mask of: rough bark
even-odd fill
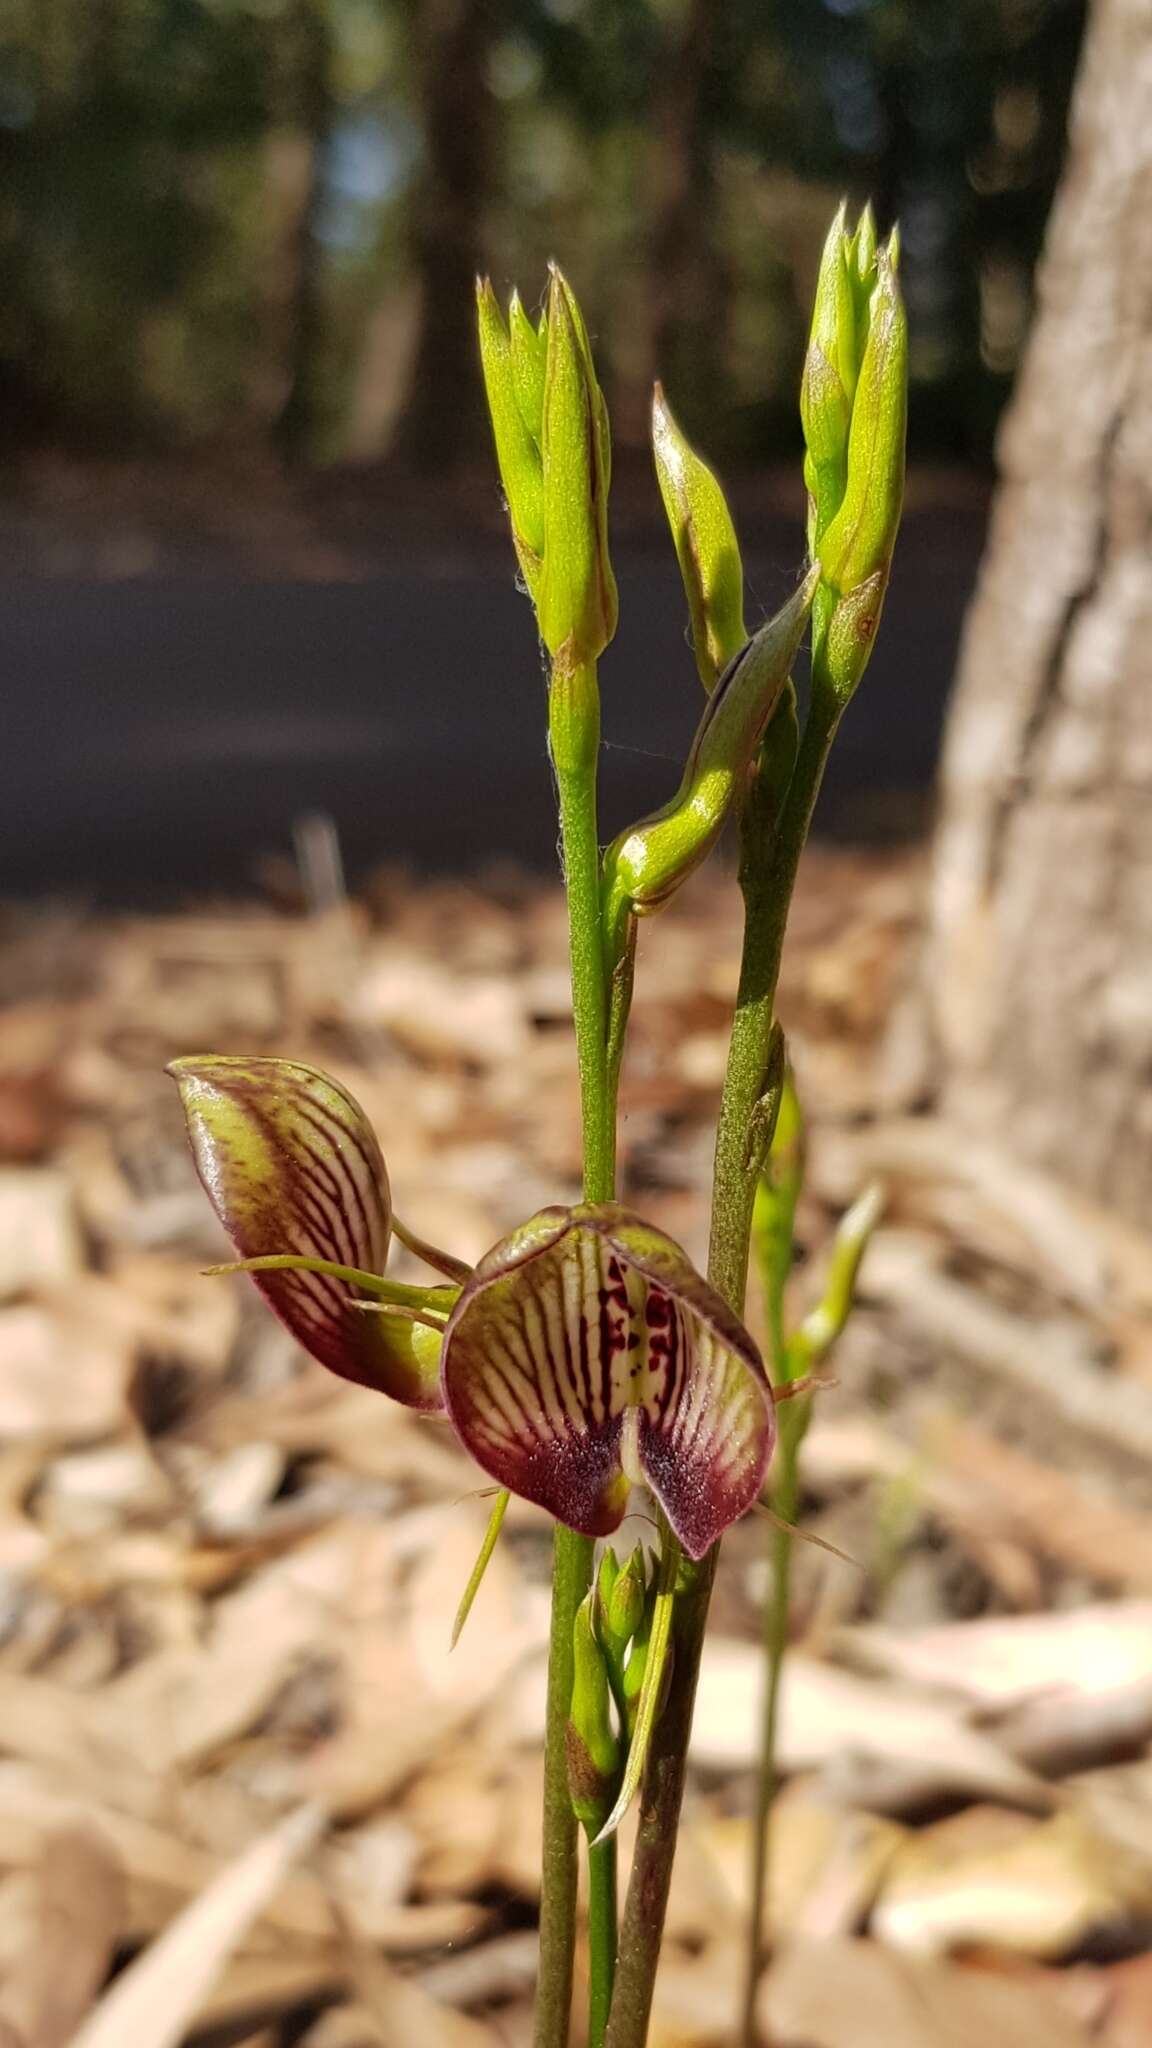
[[[1041,262],[1037,320],[1000,448],[1002,474],[988,548],[966,633],[946,745],[919,1011],[922,1070],[946,1111],[1139,1218],[1152,1214],[1152,0],[1095,0],[1073,108],[1069,158]]]

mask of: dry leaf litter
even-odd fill
[[[478,1478],[443,1427],[326,1376],[299,1354],[244,1281],[200,1277],[223,1246],[193,1175],[165,1060],[204,1049],[285,1054],[330,1067],[357,1092],[381,1132],[399,1207],[412,1227],[472,1258],[534,1207],[577,1191],[579,1140],[560,892],[503,876],[482,887],[383,881],[364,901],[318,914],[263,904],[178,916],[94,919],[69,910],[8,913],[0,929],[0,2040],[5,2048],[410,2048],[517,2048],[531,2040],[549,1532],[537,1512],[515,1505],[464,1640],[450,1656],[448,1626],[487,1514]],[[1132,1228],[910,1107],[880,1109],[878,1041],[906,967],[921,881],[915,857],[815,852],[796,904],[781,1004],[814,1129],[794,1293],[810,1300],[832,1223],[865,1180],[880,1176],[889,1196],[852,1325],[805,1447],[804,1525],[856,1561],[799,1545],[794,1640],[784,1686],[763,2030],[777,2048],[1146,2047],[1152,2032],[1152,1259]],[[754,1630],[766,1582],[763,1530],[752,1517],[724,1545],[652,2048],[719,2048],[732,2040],[761,1670]],[[642,934],[637,1008],[624,1088],[623,1167],[627,1196],[703,1258],[711,1139],[740,943],[735,891],[719,876]]]

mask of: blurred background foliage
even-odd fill
[[[7,446],[99,451],[273,450],[307,462],[394,461],[439,469],[475,454],[483,431],[470,323],[460,317],[477,268],[536,293],[548,255],[560,254],[588,309],[621,443],[643,439],[649,382],[658,365],[677,408],[730,463],[791,455],[796,441],[795,396],[807,306],[826,217],[840,192],[873,197],[883,226],[899,214],[914,342],[913,452],[984,463],[1028,323],[1033,265],[1061,161],[1068,97],[1083,24],[1084,0],[474,0],[0,0],[0,432]]]

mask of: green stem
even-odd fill
[[[590,1847],[588,1854],[589,1892],[588,1926],[589,1940],[589,2003],[587,2048],[603,2048],[615,1976],[617,1929],[617,1866],[615,1837]]]
[[[708,1277],[738,1313],[743,1310],[756,1183],[770,1131],[763,1115],[764,1094],[772,1070],[774,1005],[785,928],[795,878],[840,712],[828,693],[814,695],[781,816],[764,859],[763,820],[752,794],[742,826],[741,884],[747,908],[741,975],[718,1126]],[[673,1671],[667,1703],[654,1734],[641,1797],[640,1824],[621,1930],[617,1979],[605,2048],[644,2048],[675,1852],[693,1709],[718,1547],[696,1566],[684,1561],[676,1604]]]
[[[551,1620],[547,1693],[544,1777],[542,1882],[539,1934],[540,1954],[534,2022],[534,2048],[565,2048],[569,2038],[577,1903],[577,1829],[570,1796],[565,1738],[573,1686],[573,1635],[576,1610],[592,1582],[593,1542],[557,1523],[554,1534]]]
[[[554,671],[549,701],[551,753],[557,780],[564,873],[568,906],[572,993],[582,1112],[584,1195],[589,1202],[612,1199],[615,1171],[615,1107],[606,1065],[607,1008],[600,917],[600,854],[597,825],[596,774],[599,746],[599,709],[595,665]],[[554,1535],[552,1598],[546,1720],[540,1956],[534,2024],[534,2048],[566,2048],[570,2024],[577,1901],[577,1828],[568,1785],[566,1736],[573,1682],[573,1632],[577,1608],[592,1582],[593,1541],[557,1524]]]
[[[756,2004],[768,1946],[766,1930],[770,1866],[771,1816],[778,1786],[776,1762],[781,1683],[788,1638],[791,1595],[792,1539],[789,1531],[773,1524],[770,1531],[771,1590],[763,1612],[763,1644],[765,1655],[764,1698],[752,1844],[750,1913],[740,2035],[741,2048],[757,2048]],[[783,1430],[779,1447],[780,1462],[774,1488],[776,1510],[783,1520],[794,1521],[798,1494],[797,1474],[799,1439],[792,1430]]]

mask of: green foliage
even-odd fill
[[[838,191],[873,191],[882,230],[899,214],[909,229],[903,269],[912,319],[913,428],[938,446],[984,450],[1019,347],[1031,269],[1063,149],[1064,117],[1085,0],[869,0],[869,4],[735,0],[715,22],[692,0],[505,0],[470,47],[470,100],[496,137],[469,223],[445,214],[432,235],[498,278],[539,272],[557,246],[591,287],[588,306],[605,381],[637,396],[651,374],[654,341],[679,414],[709,421],[711,445],[748,459],[793,442],[792,395],[803,352],[810,233]],[[378,388],[371,342],[384,314],[400,329],[413,310],[425,173],[446,139],[413,52],[430,25],[420,5],[378,0],[11,0],[0,29],[0,424],[16,434],[166,444],[276,435],[315,455],[379,447],[397,422],[394,397]]]

